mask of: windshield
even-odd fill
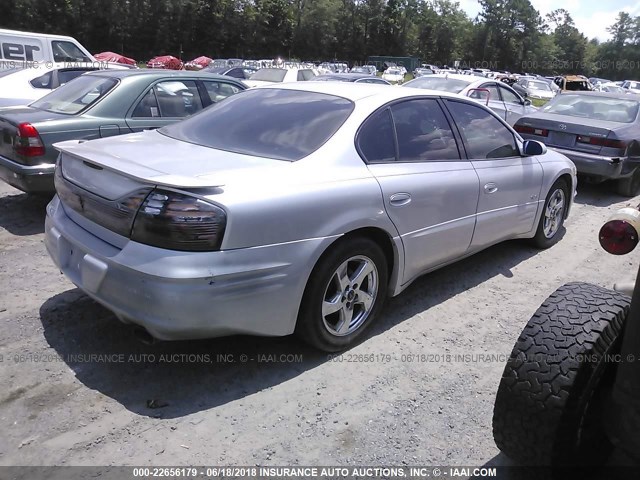
[[[638,115],[639,103],[637,100],[631,100],[603,97],[599,96],[573,95],[564,94],[555,97],[552,101],[542,108],[543,112],[553,113],[575,117],[582,117],[622,123],[631,123],[635,121]]]
[[[264,68],[259,70],[253,74],[250,78],[251,80],[255,80],[273,82],[282,82],[287,72],[287,69],[268,68]]]
[[[471,83],[463,80],[432,76],[427,77],[421,77],[408,82],[403,85],[404,87],[428,89],[448,92],[453,93],[459,93]]]
[[[545,82],[539,81],[530,81],[527,83],[527,87],[536,90],[551,91],[550,85]]]
[[[58,88],[51,93],[32,103],[32,107],[52,112],[72,115],[79,113],[94,104],[116,85],[117,81],[114,79],[97,76],[81,76]]]
[[[289,161],[296,161],[312,153],[327,141],[340,127],[352,112],[354,105],[349,100],[336,96],[303,91],[266,88],[246,91],[228,98],[181,122],[164,127],[158,131],[165,135],[175,139],[211,148],[243,154]]]
[[[398,69],[389,69],[384,73],[395,75],[400,75],[401,73],[402,72]]]

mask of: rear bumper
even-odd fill
[[[576,166],[578,173],[598,178],[602,180],[623,178],[630,175],[633,169],[640,164],[625,157],[608,157],[559,148],[552,146],[548,147],[568,157]]]
[[[55,191],[53,179],[53,175],[55,167],[55,163],[47,163],[35,166],[29,166],[20,164],[0,155],[0,179],[18,189],[28,193],[52,193]]]
[[[51,258],[65,276],[88,295],[115,313],[120,320],[145,327],[154,337],[165,340],[195,339],[240,334],[271,336],[287,335],[294,331],[301,298],[310,272],[320,253],[334,239],[322,238],[267,246],[215,252],[180,252],[161,249],[130,241],[120,250],[73,222],[56,196],[47,207],[45,226],[45,245]]]

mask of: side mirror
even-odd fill
[[[524,140],[522,151],[525,156],[533,156],[546,154],[547,150],[546,146],[542,143],[538,141],[534,140]]]
[[[531,101],[527,98],[525,98],[523,103],[525,107],[526,106],[530,106],[531,105]]]

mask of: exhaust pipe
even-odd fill
[[[145,328],[137,326],[138,327],[134,327],[133,332],[135,338],[142,343],[148,345],[152,345],[157,343],[157,339],[150,334]]]

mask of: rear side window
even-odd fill
[[[311,92],[267,88],[244,91],[210,107],[184,121],[161,128],[159,132],[172,138],[212,148],[244,154],[289,161],[296,161],[312,153],[332,137],[350,115],[354,107],[352,102],[341,97]]]
[[[501,122],[490,113],[482,108],[474,105],[451,100],[447,100],[447,106],[452,115],[457,126],[465,141],[465,145],[469,159],[493,159],[520,156],[513,133]]]
[[[30,81],[31,85],[35,88],[44,89],[53,89],[52,83],[53,77],[53,73],[54,72],[50,71]]]
[[[436,100],[430,99],[419,99],[405,101],[392,106],[391,110],[396,130],[399,153],[399,162],[412,162],[442,160],[459,160],[460,158],[456,142],[448,122]]]
[[[375,113],[365,121],[359,132],[357,144],[361,154],[368,163],[386,163],[395,161],[396,159],[394,128],[389,108],[383,110]]]

